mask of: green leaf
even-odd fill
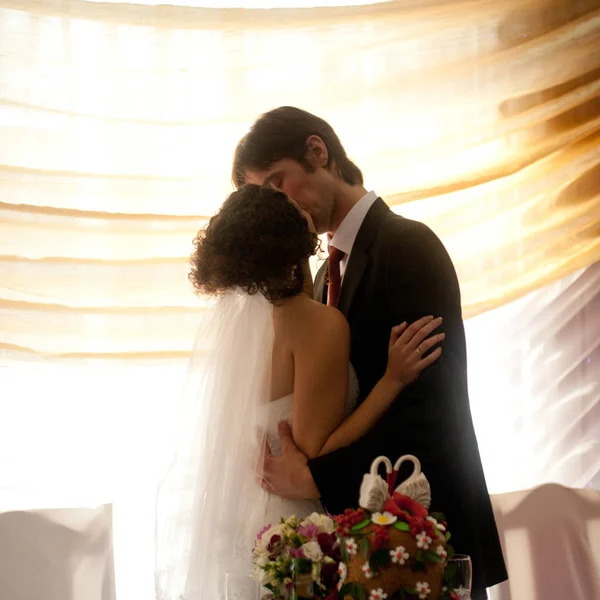
[[[339,592],[340,595],[342,599],[343,599],[345,595],[353,595],[354,584],[350,582],[346,582],[341,588]]]
[[[360,555],[363,560],[366,560],[368,555],[369,549],[369,543],[367,538],[363,536],[360,540],[360,545],[359,543],[360,551]]]
[[[444,579],[448,586],[448,587],[452,587],[452,583],[456,575],[457,569],[457,565],[454,563],[448,563],[445,568],[444,573]]]
[[[444,559],[440,555],[435,552],[428,550],[424,552],[424,555],[427,562],[443,563]]]
[[[426,572],[427,568],[423,551],[419,550],[415,557],[415,561],[410,569],[414,572]]]
[[[418,593],[417,589],[412,587],[406,586],[405,585],[404,589],[407,594],[412,595],[417,595]]]
[[[374,574],[378,571],[379,568],[388,565],[391,559],[388,549],[379,549],[372,552],[369,562],[370,567]]]
[[[366,594],[365,590],[363,586],[357,583],[358,584],[355,584],[356,595],[358,600],[366,600]]]
[[[451,538],[452,537],[450,532],[448,531],[447,530],[444,537],[446,542],[450,542],[449,541]]]
[[[451,600],[450,591],[451,590],[447,589],[443,592],[441,600]]]
[[[440,512],[434,512],[429,515],[433,518],[439,523],[447,521],[446,520],[446,518],[444,514]]]
[[[390,597],[389,600],[406,600],[406,598],[404,588],[400,588],[394,592]]]
[[[342,538],[341,547],[341,551],[342,559],[345,564],[349,563],[349,556],[348,551],[346,545],[346,540]]]
[[[409,524],[403,521],[395,521],[394,526],[397,530],[405,532],[409,532],[410,530]]]
[[[352,527],[351,530],[353,532],[357,532],[363,529],[368,526],[371,522],[369,519],[365,519],[360,523]]]
[[[451,545],[447,544],[446,546],[447,556],[448,560],[452,560],[454,557],[455,553],[454,549]]]
[[[298,574],[304,574],[311,573],[312,569],[312,561],[308,559],[304,558],[296,558],[293,562],[292,571]]]

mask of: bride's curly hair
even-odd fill
[[[307,221],[295,205],[289,201],[287,195],[268,186],[245,185],[228,197],[218,212],[198,234],[194,240],[195,250],[191,257],[191,271],[188,277],[199,295],[218,295],[239,287],[251,294],[262,293],[269,302],[276,304],[301,292],[303,288],[304,278],[300,265],[317,250],[319,242],[316,234],[309,231]]]

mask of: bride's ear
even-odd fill
[[[292,266],[289,273],[288,278],[291,283],[293,283],[297,277],[297,271],[298,267],[299,266],[296,265]]]

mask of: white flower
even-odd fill
[[[323,557],[323,553],[317,541],[309,541],[301,546],[301,550],[303,550],[305,557],[313,562],[319,562]]]
[[[378,588],[378,589],[371,590],[369,597],[369,600],[386,600],[389,596],[384,592],[382,588]]]
[[[396,516],[386,511],[387,512],[381,513],[377,512],[373,513],[372,518],[372,522],[378,525],[391,525],[397,520]]]
[[[264,554],[260,554],[254,561],[257,566],[262,568],[268,564],[269,560],[268,555]]]
[[[430,593],[431,591],[428,583],[426,582],[417,582],[415,586],[415,588],[418,592],[419,596],[418,596],[420,600],[424,600]]]
[[[409,554],[403,546],[399,546],[394,549],[390,550],[390,555],[393,563],[397,563],[404,566],[406,560],[409,558]]]
[[[354,538],[349,538],[345,540],[346,548],[348,552],[348,553],[352,555],[357,554],[358,550],[358,546]]]
[[[448,558],[447,557],[447,552],[443,546],[442,545],[438,545],[436,549],[436,553],[444,559]]]
[[[431,544],[432,540],[427,534],[425,531],[423,531],[416,535],[417,544],[418,548],[420,548],[426,550],[428,549],[430,544]]]
[[[303,522],[303,524],[307,524],[309,522],[317,526],[320,533],[324,532],[330,534],[336,531],[336,526],[334,522],[331,518],[326,515],[314,512],[306,518]]]
[[[438,522],[437,521],[436,519],[428,515],[427,520],[431,522],[438,531],[442,532],[442,533],[446,531],[446,527],[442,524]]]
[[[346,579],[347,575],[347,568],[345,564],[346,563],[340,562],[338,566],[338,570],[339,580],[337,585],[338,591],[342,587]]]
[[[371,579],[373,577],[373,573],[371,568],[368,562],[364,564],[361,568],[367,579]]]
[[[271,538],[275,535],[283,536],[283,524],[279,524],[269,528],[256,543],[255,549],[257,553],[267,553],[267,547],[270,542]]]

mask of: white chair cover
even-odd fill
[[[509,574],[509,581],[490,589],[490,600],[600,600],[600,491],[591,489],[573,489],[554,484],[546,484],[534,489],[491,496]]]
[[[81,508],[20,511],[0,514],[0,597],[4,600],[115,600],[115,587],[113,562],[112,509],[109,504],[95,509]]]

